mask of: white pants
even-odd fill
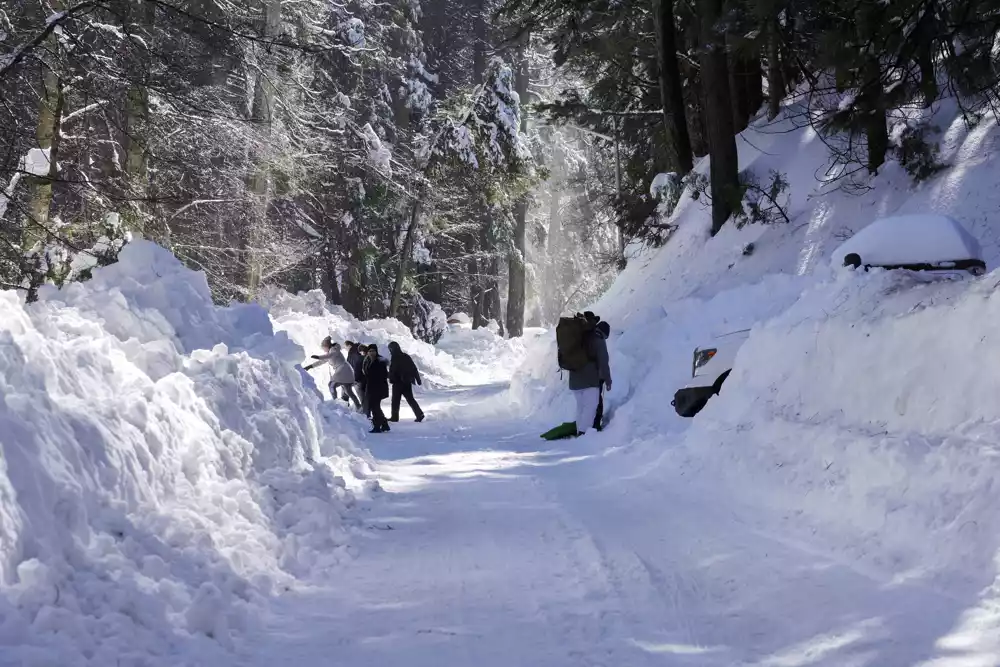
[[[595,418],[600,396],[600,388],[587,388],[572,391],[576,402],[576,419],[577,431],[582,433],[592,428]]]

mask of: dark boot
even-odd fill
[[[422,414],[418,416],[417,416],[415,420],[418,423],[422,422],[424,420],[425,416],[426,415]]]

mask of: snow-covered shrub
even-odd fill
[[[29,299],[34,299],[38,288],[43,284],[62,285],[71,281],[89,279],[92,268],[108,265],[116,261],[119,252],[133,236],[124,226],[118,213],[109,212],[97,223],[85,229],[74,228],[56,217],[51,223],[51,235],[42,240],[38,240],[24,255],[23,276],[23,285],[28,291]],[[71,246],[63,239],[72,239],[77,245],[86,241],[90,244],[83,248],[78,245]]]
[[[739,205],[734,209],[733,222],[738,230],[749,224],[766,224],[787,223],[789,220],[787,212],[790,202],[789,184],[786,175],[775,170],[769,172],[768,180],[762,183],[757,175],[750,170],[744,170],[740,175]],[[688,189],[692,200],[702,200],[706,207],[711,206],[712,196],[709,178],[698,172],[693,172],[685,178],[685,185]]]
[[[748,224],[772,224],[789,222],[787,211],[790,201],[790,196],[788,192],[789,184],[785,175],[775,170],[770,171],[767,181],[762,184],[760,180],[753,172],[748,170],[740,175],[742,194],[740,209],[734,214],[734,222],[738,229]]]
[[[433,344],[437,343],[448,326],[447,317],[444,311],[438,304],[428,301],[418,294],[411,296],[404,308],[404,318],[410,322],[410,330],[417,339]]]
[[[684,191],[684,179],[674,172],[660,173],[655,176],[650,186],[650,196],[658,202],[656,212],[659,219],[664,222],[671,216],[679,201]]]
[[[893,153],[896,158],[915,182],[919,183],[932,177],[948,166],[940,161],[940,153],[938,144],[929,138],[936,130],[923,123],[917,124],[901,122],[894,127],[890,137]]]
[[[37,302],[28,304],[16,291],[0,291],[0,646],[1,663],[23,665],[177,665],[183,644],[212,660],[254,625],[256,601],[293,583],[296,576],[320,571],[346,557],[350,509],[371,470],[371,458],[355,445],[362,436],[359,424],[323,413],[318,391],[296,365],[303,351],[283,333],[275,333],[266,312],[256,304],[216,308],[204,275],[186,269],[170,253],[147,241],[126,244],[116,264],[93,269],[90,281],[40,287]]]

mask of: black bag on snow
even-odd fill
[[[593,331],[600,318],[589,318],[579,313],[571,317],[561,317],[556,328],[557,356],[558,364],[560,369],[571,371],[579,370],[592,360],[588,349],[587,340]]]

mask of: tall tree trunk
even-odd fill
[[[344,308],[360,320],[367,319],[368,315],[365,305],[365,285],[364,278],[361,268],[364,260],[358,246],[358,239],[353,239],[350,245],[352,249],[346,269],[346,277],[343,292]]]
[[[514,211],[515,225],[513,232],[513,250],[508,259],[508,296],[506,318],[507,332],[510,337],[518,337],[523,336],[525,308],[526,286],[525,266],[526,244],[526,222],[529,205],[528,196],[523,196],[516,202]],[[516,73],[515,87],[521,102],[520,130],[524,134],[527,130],[527,106],[530,71],[526,48],[530,41],[530,32],[525,32],[518,53],[519,66]]]
[[[489,268],[490,278],[487,284],[485,316],[487,323],[491,320],[495,320],[498,324],[499,328],[499,333],[502,337],[505,333],[505,329],[499,283],[500,259],[496,254],[489,262]]]
[[[415,233],[421,213],[422,199],[424,195],[424,186],[420,185],[415,193],[415,198],[411,204],[410,213],[404,238],[403,247],[401,251],[399,265],[396,275],[388,315],[391,319],[397,317],[401,303],[403,284],[406,276],[409,259],[412,255]]]
[[[654,31],[656,35],[659,84],[667,149],[670,168],[683,176],[693,169],[693,158],[684,102],[682,81],[676,55],[675,23],[673,6],[675,0],[653,0]]]
[[[328,301],[336,305],[343,305],[340,287],[338,283],[336,255],[336,245],[327,225],[327,230],[324,235],[324,242],[320,254],[321,287]]]
[[[738,155],[735,138],[729,80],[729,75],[724,32],[719,24],[722,11],[722,0],[699,0],[698,5],[700,21],[702,53],[700,58],[707,130],[710,154],[710,178],[712,202],[712,235],[717,234],[734,210],[739,196],[739,176]]]
[[[762,78],[760,68],[760,60],[757,54],[736,53],[730,48],[729,69],[729,77],[732,101],[734,132],[740,132],[748,126],[749,121],[760,107],[763,101],[762,86]]]
[[[152,40],[152,33],[155,16],[155,3],[142,1],[128,11],[129,24],[127,30],[138,35],[141,39],[133,39],[130,43],[135,52],[130,68],[134,77],[130,82],[125,98],[125,126],[124,130],[125,174],[130,201],[125,201],[121,213],[127,228],[134,231],[144,232],[144,210],[149,192],[148,159],[148,138],[149,105],[148,82],[151,58],[147,47]]]
[[[548,215],[548,227],[545,270],[546,278],[542,286],[543,296],[543,314],[547,323],[555,323],[562,314],[559,310],[562,299],[561,289],[563,284],[560,273],[561,262],[560,255],[563,244],[563,233],[560,216],[561,202],[561,181],[555,181],[551,186]],[[553,164],[561,165],[563,156],[557,145],[553,155]]]
[[[865,61],[863,73],[863,87],[859,100],[863,113],[862,123],[866,137],[867,147],[867,167],[870,174],[875,174],[884,162],[889,146],[887,111],[881,73],[881,66],[876,56],[871,56]]]
[[[493,267],[492,255],[495,251],[495,241],[491,229],[493,217],[488,204],[483,196],[477,196],[480,229],[478,238],[471,241],[474,248],[478,243],[478,249],[489,258],[478,259],[473,261],[475,277],[470,295],[473,302],[472,322],[474,328],[482,327],[488,322],[491,303],[487,301],[491,290],[497,290],[497,277],[490,272]],[[487,8],[485,0],[479,0],[477,12],[475,16],[475,38],[473,64],[474,81],[483,81],[486,72],[488,43]],[[473,192],[473,196],[480,194]]]
[[[781,101],[785,94],[785,80],[780,57],[780,25],[777,17],[768,19],[767,28],[767,61],[768,93],[768,120],[774,120],[780,112]]]
[[[38,241],[44,241],[48,236],[50,212],[53,195],[53,184],[58,175],[60,132],[64,109],[64,92],[63,83],[58,74],[63,67],[59,61],[63,55],[57,32],[53,31],[46,39],[43,51],[45,55],[41,64],[41,89],[35,130],[37,147],[46,152],[48,163],[47,173],[39,174],[40,169],[32,169],[33,175],[28,178],[29,191],[26,214],[22,222],[21,235],[21,252],[28,252]],[[40,276],[35,275],[28,296],[33,300],[37,286],[34,282],[42,280]],[[62,2],[57,0],[51,3],[52,10],[57,12],[64,9]]]
[[[475,240],[471,236],[466,242],[466,248],[470,255],[468,260],[469,288],[469,306],[468,311],[473,329],[479,329],[483,324],[483,310],[484,306],[483,291],[481,283],[480,266],[476,254]]]
[[[255,83],[251,119],[258,130],[258,145],[248,187],[253,199],[251,217],[246,235],[245,254],[248,270],[247,288],[251,299],[255,296],[260,286],[263,269],[263,249],[267,214],[271,191],[271,179],[269,170],[261,153],[271,132],[273,122],[276,93],[274,83],[276,72],[271,54],[266,51],[262,57],[263,62],[258,63],[259,70]],[[282,0],[263,0],[263,25],[262,36],[266,41],[280,35]]]
[[[762,60],[759,50],[755,49],[752,55],[753,57],[746,62],[748,66],[746,83],[747,87],[749,108],[748,119],[752,118],[759,112],[765,101],[763,86],[763,79]]]

